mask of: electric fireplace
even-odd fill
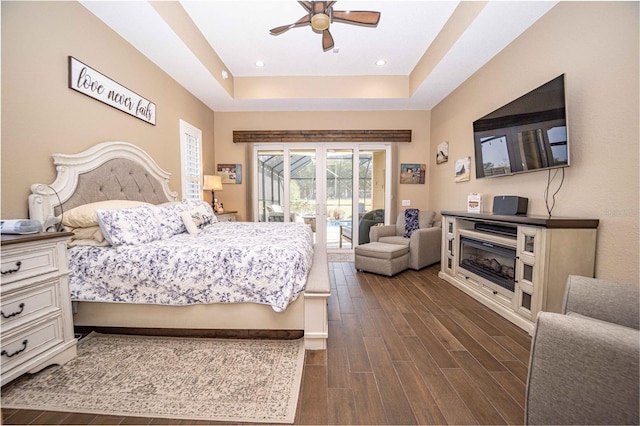
[[[459,268],[467,271],[485,279],[498,286],[513,293],[515,286],[515,273],[516,251],[515,245],[511,246],[477,238],[473,238],[465,235],[460,235],[460,245]]]

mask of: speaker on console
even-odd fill
[[[528,207],[528,198],[521,197],[515,196],[495,196],[493,200],[493,214],[504,215],[526,215]]]

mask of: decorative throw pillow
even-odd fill
[[[163,239],[169,238],[174,235],[186,232],[186,228],[180,213],[190,210],[190,208],[187,204],[179,202],[174,202],[154,207],[155,214],[160,227],[161,237]]]
[[[189,206],[189,210],[195,210],[199,208],[203,209],[204,212],[209,216],[211,216],[211,222],[214,223],[218,222],[217,216],[216,217],[212,207],[209,203],[202,200],[185,199],[185,200],[181,201],[188,206]]]
[[[142,244],[161,239],[160,227],[153,210],[152,207],[146,205],[133,208],[109,210],[100,209],[96,210],[100,227],[105,238],[113,246]]]
[[[208,213],[204,208],[198,206],[198,208],[181,213],[181,216],[187,231],[190,234],[198,234],[213,224],[213,215]]]
[[[413,232],[419,228],[419,209],[405,209],[405,228],[404,237],[409,238]]]
[[[74,228],[81,228],[85,227],[98,226],[98,221],[96,213],[96,209],[117,209],[130,208],[149,204],[141,201],[121,200],[108,200],[104,201],[96,202],[79,206],[64,212],[59,217],[63,225]]]

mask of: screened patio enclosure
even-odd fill
[[[265,222],[296,221],[310,224],[314,233],[321,224],[316,220],[326,218],[326,233],[328,247],[352,248],[350,233],[342,239],[343,229],[349,231],[353,225],[354,202],[358,202],[356,212],[360,216],[376,207],[376,198],[380,199],[377,204],[384,205],[384,196],[377,196],[374,187],[374,174],[375,152],[362,151],[358,153],[357,173],[354,173],[354,149],[327,149],[324,159],[318,162],[316,149],[302,149],[288,150],[288,159],[283,150],[259,150],[257,154],[258,201],[258,221]],[[323,200],[317,198],[318,184],[317,179],[325,179]],[[319,173],[318,167],[319,163],[323,163],[324,173]],[[354,198],[354,188],[357,188],[358,196]],[[359,180],[355,186],[354,175]],[[286,173],[289,178],[287,187]]]

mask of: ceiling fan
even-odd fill
[[[380,12],[370,11],[342,11],[334,10],[333,6],[337,1],[297,1],[308,13],[297,21],[291,24],[277,27],[270,30],[271,35],[279,35],[292,28],[310,24],[313,30],[322,34],[322,46],[324,51],[334,48],[334,42],[329,30],[330,23],[335,21],[372,27],[377,26],[380,18]]]

